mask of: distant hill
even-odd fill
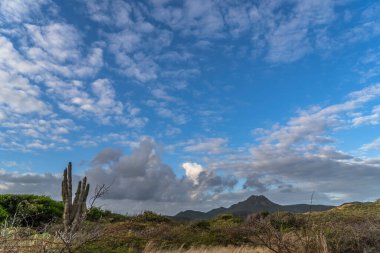
[[[283,211],[297,213],[302,213],[310,211],[325,211],[333,208],[336,206],[316,205],[303,204],[287,205],[280,205],[275,203],[271,201],[263,195],[258,196],[252,195],[247,199],[241,202],[232,205],[228,208],[222,207],[211,210],[207,212],[202,212],[198,211],[188,210],[181,212],[174,216],[174,218],[179,219],[194,220],[198,220],[209,219],[217,216],[221,214],[231,214],[237,217],[244,218],[250,214],[260,212],[267,211],[271,213],[279,211]]]

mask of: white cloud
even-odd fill
[[[113,29],[101,34],[107,39],[109,51],[114,55],[115,65],[119,72],[140,82],[147,82],[157,79],[159,67],[154,58],[164,48],[171,44],[172,37],[172,33],[168,30],[156,27],[147,20],[144,15],[140,5],[117,0],[115,1],[103,0],[105,1],[90,1],[86,2],[87,11],[90,17],[95,21],[101,24],[112,25]]]
[[[214,1],[209,0],[205,1],[195,0],[184,1],[182,6],[173,6],[167,3],[152,1],[154,8],[153,15],[156,19],[169,25],[174,29],[185,35],[192,35],[200,38],[219,37],[221,36],[224,25],[223,17]]]
[[[150,56],[143,53],[139,52],[135,54],[129,55],[122,51],[113,51],[114,55],[115,53],[116,62],[119,66],[121,73],[134,78],[141,82],[145,82],[153,80],[157,78],[158,65],[154,62]]]
[[[48,105],[41,100],[40,95],[40,89],[36,85],[31,85],[27,79],[19,76],[10,75],[4,71],[0,70],[0,113],[1,111],[4,119],[6,114],[18,113],[22,114],[33,113],[41,114],[42,115],[50,113],[50,110]]]
[[[2,0],[0,3],[0,21],[11,24],[24,22],[26,21],[30,21],[34,18],[43,18],[42,11],[42,7],[49,5],[49,12],[53,12],[56,7],[54,5],[50,0],[35,0],[31,1],[15,0]]]
[[[226,146],[228,142],[228,140],[224,138],[209,138],[203,140],[195,141],[195,143],[191,143],[191,144],[184,147],[183,150],[187,152],[205,152],[208,154],[219,154],[225,152],[227,150]]]
[[[365,151],[380,150],[380,138],[378,138],[376,139],[370,143],[364,144],[360,149],[361,151]]]
[[[359,91],[350,93],[348,97],[348,100],[342,103],[329,106],[322,108],[314,107],[308,110],[300,111],[298,116],[290,119],[285,126],[280,127],[274,126],[273,130],[262,140],[263,146],[279,149],[286,150],[296,144],[305,144],[308,142],[318,142],[320,136],[325,134],[329,131],[341,128],[351,127],[352,121],[347,119],[349,112],[353,112],[365,104],[380,97],[380,84],[374,84],[376,85],[369,86]]]
[[[199,42],[205,39],[213,41],[225,38],[230,35],[234,38],[251,37],[254,55],[259,55],[266,51],[265,60],[272,62],[293,62],[314,51],[323,33],[336,17],[334,7],[336,3],[330,0],[316,1],[283,1],[248,2],[233,3],[229,1],[192,1],[183,1],[183,4],[173,4],[173,0],[163,2],[151,1],[153,17],[160,21],[165,23],[185,37],[192,36]],[[287,8],[286,12],[278,12],[282,8]]]
[[[203,170],[201,166],[195,163],[185,163],[183,168],[186,170],[186,177],[181,178],[177,178],[172,168],[161,161],[160,154],[160,147],[150,138],[144,138],[139,142],[130,155],[124,155],[119,150],[105,149],[98,153],[93,160],[91,168],[86,173],[90,182],[101,183],[113,183],[110,192],[107,196],[108,199],[150,201],[180,203],[184,203],[188,201],[199,201],[207,199],[223,191],[230,190],[237,182],[234,176],[221,176],[217,175],[213,172],[207,172]]]
[[[79,33],[73,26],[63,23],[54,23],[44,26],[39,26],[27,24],[25,26],[34,45],[40,48],[55,60],[59,62],[72,61],[77,61],[80,57],[79,45],[82,43],[82,39]]]
[[[5,193],[18,194],[34,194],[50,196],[56,199],[60,199],[61,174],[45,173],[28,173],[10,172],[3,170],[0,173],[0,183],[3,187],[0,186],[0,191],[3,195]],[[74,175],[73,178],[74,183],[76,183],[80,180],[78,176]]]
[[[0,68],[10,73],[34,74],[37,74],[40,69],[40,67],[24,59],[20,54],[14,47],[11,41],[4,37],[0,36]]]
[[[111,25],[115,25],[118,27],[122,27],[129,24],[133,22],[132,19],[132,7],[130,3],[124,1],[118,0],[108,1],[110,0],[86,0],[85,3],[88,11],[89,17],[93,20],[102,24]],[[112,13],[112,15],[109,14]]]
[[[155,88],[157,89],[152,90],[152,94],[155,98],[164,100],[168,102],[174,102],[178,101],[177,98],[174,97],[169,95],[164,89],[160,88]]]
[[[5,149],[22,151],[24,152],[36,149],[48,149],[46,148],[64,149],[68,147],[69,142],[67,134],[80,130],[80,127],[76,126],[72,120],[68,119],[61,119],[49,118],[45,120],[34,117],[18,117],[13,115],[5,122],[3,122],[1,126],[5,135],[3,136],[4,142],[0,144],[0,148]]]
[[[186,124],[189,120],[184,111],[184,110],[185,109],[180,106],[171,106],[167,101],[147,100],[146,105],[154,109],[154,110],[160,118],[169,119],[171,119],[175,124],[180,125]]]
[[[207,162],[207,167],[214,171],[232,172],[236,177],[247,180],[244,184],[248,190],[252,190],[256,193],[263,192],[268,196],[278,200],[288,196],[290,192],[299,199],[303,197],[306,201],[313,191],[317,192],[320,198],[330,203],[337,203],[342,200],[339,196],[344,196],[346,202],[364,198],[376,198],[376,194],[369,194],[380,190],[376,181],[380,170],[379,164],[377,160],[359,157],[341,150],[336,146],[345,144],[331,136],[338,131],[346,131],[353,127],[359,127],[354,125],[353,119],[357,117],[356,113],[380,98],[379,83],[358,91],[350,93],[344,102],[324,107],[315,106],[309,109],[299,111],[297,116],[290,118],[285,124],[275,124],[272,129],[256,130],[258,144],[251,144],[250,148],[242,147],[234,153],[226,153],[223,158],[219,156],[213,157],[208,155]],[[360,151],[376,150],[380,148],[378,139],[371,143],[362,146]]]
[[[88,48],[84,47],[83,35],[77,28],[66,23],[49,21],[38,24],[34,22],[20,25],[16,37],[14,33],[6,33],[0,36],[0,61],[1,85],[2,91],[0,95],[0,118],[3,122],[2,127],[6,134],[3,138],[2,149],[29,151],[33,149],[42,149],[53,148],[60,149],[69,142],[63,135],[79,129],[75,127],[56,126],[56,122],[60,120],[57,113],[66,112],[74,116],[88,120],[99,119],[100,123],[107,124],[111,123],[120,124],[130,127],[142,127],[148,122],[146,118],[137,116],[138,108],[127,110],[128,115],[124,111],[124,106],[116,97],[116,93],[110,81],[106,79],[99,79],[93,78],[103,65],[103,50],[100,43],[95,43]],[[35,120],[39,120],[56,127],[49,135],[28,124]],[[23,114],[38,113],[40,118],[32,120]],[[10,128],[10,125],[18,129],[21,136],[17,136]]]
[[[159,117],[165,118],[172,119],[174,123],[179,124],[177,125],[182,125],[188,122],[188,118],[183,114],[182,113],[178,113],[170,109],[163,106],[155,108],[155,109]]]
[[[333,21],[335,17],[334,9],[334,2],[329,0],[325,0],[321,1],[296,1],[290,15],[289,13],[286,18],[275,18],[272,16],[270,22],[279,22],[270,28],[267,36],[268,52],[266,59],[271,62],[292,62],[299,59],[305,55],[313,51],[314,47],[311,34],[318,34],[317,27],[326,26]],[[269,22],[266,26],[272,26]]]
[[[197,185],[199,182],[198,183],[198,178],[200,174],[200,173],[204,171],[204,169],[201,165],[196,163],[191,163],[187,162],[182,164],[182,167],[185,171],[187,177]]]
[[[169,124],[165,129],[166,129],[165,134],[167,136],[176,136],[178,135],[183,131],[179,128],[170,126]]]
[[[354,125],[354,126],[367,125],[377,125],[379,124],[380,116],[380,106],[375,106],[372,110],[371,114],[363,116],[364,115],[360,115],[356,117],[352,120]]]

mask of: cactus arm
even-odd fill
[[[65,233],[72,233],[77,231],[79,225],[82,221],[86,211],[86,203],[89,191],[89,185],[85,176],[82,181],[79,181],[75,195],[74,200],[72,200],[72,165],[70,161],[68,167],[68,168],[64,170],[62,184],[62,198],[64,206],[63,220]]]
[[[68,181],[67,179],[68,183],[68,197],[70,209],[71,209],[72,201],[72,164],[70,161],[68,164]]]

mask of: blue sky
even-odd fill
[[[180,1],[126,1],[120,0],[60,1],[46,0],[26,1],[2,0],[0,7],[0,192],[47,194],[58,199],[61,173],[69,160],[73,162],[77,180],[86,174],[93,185],[112,182],[111,191],[103,201],[106,208],[121,212],[135,213],[145,209],[172,214],[184,209],[205,210],[239,201],[252,194],[262,194],[281,204],[307,202],[314,191],[317,203],[336,204],[356,200],[373,200],[379,197],[380,163],[380,103],[380,1],[333,0],[227,1],[198,0]]]

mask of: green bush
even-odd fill
[[[269,218],[270,218],[270,222],[274,228],[278,229],[278,230],[282,229],[286,231],[288,230],[297,229],[302,229],[307,227],[307,220],[306,218],[301,216],[297,216],[296,214],[287,212],[278,212],[280,213],[275,213],[270,215]]]
[[[205,230],[209,230],[210,228],[210,222],[205,220],[200,220],[202,221],[197,221],[191,224],[191,227],[194,229]]]
[[[170,219],[162,215],[154,213],[155,212],[149,211],[144,211],[143,213],[138,215],[132,218],[134,219],[131,220],[138,222],[146,222],[161,223],[170,222]]]
[[[37,227],[47,223],[55,221],[62,218],[63,212],[63,204],[60,202],[54,200],[47,196],[40,196],[28,194],[2,194],[0,197],[0,206],[8,213],[10,217],[15,217],[17,223],[22,226],[28,226]]]
[[[0,204],[0,222],[3,222],[8,216],[9,215],[6,209],[4,209]]]
[[[87,215],[87,220],[92,221],[98,221],[103,217],[105,216],[105,211],[102,210],[102,209],[95,207],[90,209]]]
[[[219,215],[215,218],[211,220],[214,222],[224,222],[237,223],[241,223],[242,221],[242,219],[236,217],[231,214],[223,214]]]

